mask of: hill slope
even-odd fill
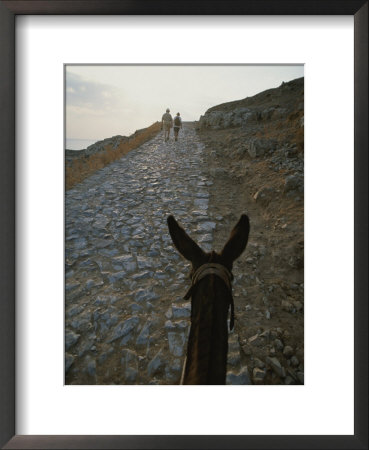
[[[133,149],[137,148],[144,143],[151,139],[159,133],[161,127],[159,122],[157,122],[146,128],[138,130],[129,137],[117,135],[95,143],[85,149],[77,151],[65,149],[65,164],[66,186],[67,190],[79,183],[91,174],[123,156]]]
[[[255,384],[290,384],[303,383],[304,363],[304,181],[303,173],[304,159],[304,128],[303,124],[304,108],[304,82],[301,78],[243,100],[222,104],[209,109],[196,124],[198,135],[205,146],[208,168],[213,180],[212,195],[209,203],[213,205],[210,214],[224,218],[224,231],[239,218],[239,214],[245,212],[250,216],[251,230],[246,255],[236,262],[236,266],[247,280],[247,289],[235,299],[236,311],[236,331],[239,336],[244,360]],[[215,249],[220,249],[228,235],[227,231],[216,235]]]

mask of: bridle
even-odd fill
[[[233,275],[224,265],[216,263],[207,263],[202,265],[196,270],[192,276],[192,282],[191,286],[188,291],[184,297],[187,300],[192,297],[195,288],[200,280],[209,275],[215,275],[222,279],[222,280],[226,285],[230,292],[231,298],[231,311],[230,326],[230,330],[232,330],[234,326],[234,303],[232,293],[232,285]]]

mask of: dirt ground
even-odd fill
[[[241,213],[249,215],[251,227],[248,245],[245,252],[234,265],[234,295],[236,316],[235,329],[239,336],[243,359],[255,384],[303,384],[304,360],[304,207],[303,191],[288,188],[288,177],[303,166],[303,150],[298,140],[301,133],[295,122],[282,130],[277,122],[267,128],[279,138],[279,144],[285,146],[279,157],[269,155],[259,158],[252,158],[242,149],[249,136],[258,136],[265,129],[265,125],[256,124],[245,131],[239,128],[218,130],[208,129],[198,129],[198,134],[206,149],[209,171],[215,175],[210,202],[214,215],[222,216],[224,226],[215,232],[215,250],[220,251]],[[247,281],[242,283],[243,289],[238,288],[240,279]],[[290,158],[287,164],[283,163],[284,158]]]

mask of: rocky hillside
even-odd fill
[[[67,190],[79,183],[88,176],[123,156],[133,149],[137,148],[145,142],[156,136],[160,129],[160,123],[157,122],[146,128],[138,130],[133,134],[128,137],[119,135],[99,141],[84,149],[79,151],[65,149],[65,163],[66,185]]]
[[[205,115],[200,117],[199,123],[201,128],[222,129],[232,127],[240,127],[244,128],[256,121],[259,122],[287,118],[291,113],[301,112],[301,124],[303,124],[304,92],[304,78],[300,78],[287,83],[283,83],[280,87],[264,91],[252,97],[248,97],[242,100],[224,103],[213,107],[206,111]]]
[[[66,160],[69,161],[81,156],[84,157],[93,155],[97,153],[106,151],[106,149],[110,147],[114,149],[118,147],[122,142],[126,142],[129,138],[125,136],[118,135],[99,141],[98,141],[84,149],[80,150],[73,150],[67,149],[65,150]]]
[[[235,279],[235,293],[239,282],[243,287],[235,297],[236,313],[236,328],[242,350],[242,357],[254,384],[303,384],[304,362],[304,142],[304,79],[300,78],[246,99],[222,104],[209,109],[196,124],[198,136],[205,145],[209,174],[214,183],[209,203],[212,207],[208,214],[223,217],[224,231],[215,235],[214,249],[220,249],[227,236],[227,224],[231,225],[244,211],[250,216],[251,230],[246,255],[236,262],[236,268],[242,275]]]
[[[66,164],[70,165],[75,159],[89,157],[96,154],[102,154],[110,150],[118,150],[122,144],[129,142],[135,139],[148,129],[146,128],[137,130],[132,135],[128,136],[117,135],[112,137],[107,138],[96,142],[85,149],[79,150],[75,150],[65,149],[65,156]]]
[[[238,173],[243,173],[242,166],[249,160],[268,162],[273,171],[281,171],[284,175],[284,191],[290,195],[301,194],[303,189],[304,111],[304,79],[300,78],[287,83],[283,83],[279,88],[268,90],[249,98],[219,105],[209,109],[200,119],[197,126],[200,136],[209,137],[212,142],[212,147],[225,149],[219,153],[233,161],[238,161]],[[257,199],[265,201],[271,191],[265,185],[262,190],[255,194]]]

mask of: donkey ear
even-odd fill
[[[200,258],[204,256],[204,253],[198,245],[190,238],[182,227],[178,224],[173,216],[169,216],[167,219],[168,226],[170,235],[175,246],[179,253],[183,256],[188,260],[192,262],[199,260]]]
[[[227,262],[231,263],[239,257],[245,249],[247,244],[249,233],[250,227],[249,220],[247,215],[242,215],[235,227],[233,229],[230,236],[221,253],[221,256],[224,257]]]

